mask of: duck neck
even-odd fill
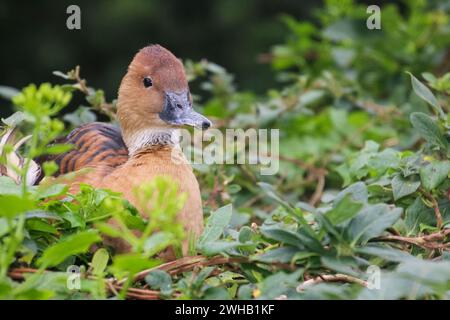
[[[129,154],[131,156],[149,149],[165,146],[173,147],[178,145],[179,137],[179,130],[170,128],[149,128],[147,129],[139,130],[128,136],[124,136],[124,140],[128,148]]]

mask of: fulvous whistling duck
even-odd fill
[[[179,191],[187,193],[188,199],[177,218],[184,227],[187,234],[200,235],[203,227],[203,214],[199,185],[191,167],[187,162],[181,163],[172,161],[172,151],[175,146],[178,127],[185,125],[206,129],[212,124],[208,119],[193,110],[191,97],[183,65],[170,51],[158,45],[151,45],[142,49],[136,54],[123,78],[118,93],[117,114],[120,130],[112,125],[97,122],[84,125],[73,130],[63,141],[74,145],[72,150],[53,158],[59,167],[59,175],[85,168],[94,168],[87,173],[77,178],[77,182],[87,183],[97,188],[106,188],[120,193],[134,205],[138,207],[133,194],[133,188],[151,180],[156,176],[169,176],[179,184]],[[116,243],[116,250],[126,252],[126,245]],[[187,241],[183,245],[183,253],[187,253]]]

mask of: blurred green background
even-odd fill
[[[278,84],[267,61],[267,55],[273,45],[284,41],[289,33],[288,28],[281,22],[281,17],[287,14],[299,20],[314,20],[314,11],[323,5],[321,0],[248,0],[244,1],[224,0],[177,1],[157,0],[139,0],[63,1],[42,0],[38,1],[0,1],[0,27],[2,39],[2,49],[0,53],[0,84],[21,88],[30,83],[54,82],[58,80],[51,74],[53,70],[67,71],[78,64],[82,67],[82,75],[88,79],[90,85],[104,89],[108,100],[115,99],[117,88],[130,60],[139,48],[151,43],[159,43],[171,49],[177,56],[194,60],[205,58],[221,65],[235,75],[237,84],[240,89],[262,93]],[[72,3],[81,7],[82,30],[67,30],[66,25],[66,9]],[[0,115],[7,115],[12,110],[0,110]]]
[[[45,1],[1,1],[0,6],[0,29],[2,33],[3,48],[8,50],[1,50],[1,68],[0,83],[21,88],[31,82],[55,81],[50,72],[57,69],[65,71],[77,64],[82,65],[82,72],[92,85],[104,88],[108,98],[112,99],[115,95],[119,82],[130,60],[138,49],[152,43],[158,43],[170,49],[179,57],[196,60],[204,58],[222,65],[235,74],[240,86],[261,92],[275,83],[268,66],[260,63],[258,57],[269,50],[271,45],[282,41],[287,30],[280,21],[280,15],[287,13],[300,19],[310,19],[312,10],[320,5],[319,1],[304,1],[288,0],[266,1],[253,0],[239,1],[220,0],[180,1],[152,0],[114,1]],[[71,4],[80,5],[82,16],[82,29],[77,31],[66,29],[66,7]]]
[[[197,110],[211,119],[217,129],[279,129],[279,149],[279,172],[273,175],[261,175],[260,166],[250,164],[196,165],[194,169],[201,188],[205,216],[215,215],[206,225],[223,231],[206,244],[198,241],[198,252],[208,255],[223,254],[249,257],[258,263],[241,263],[230,273],[199,275],[174,276],[173,287],[181,299],[274,298],[315,299],[450,299],[450,274],[448,236],[450,217],[450,0],[410,0],[375,2],[381,6],[381,30],[369,30],[366,25],[368,3],[351,0],[297,1],[217,1],[112,1],[78,2],[82,11],[82,31],[68,31],[65,26],[69,1],[1,2],[0,9],[2,39],[0,84],[20,88],[30,83],[19,95],[9,88],[0,87],[0,95],[14,97],[12,102],[19,112],[3,122],[11,126],[20,124],[20,133],[34,137],[23,151],[27,159],[61,150],[59,145],[47,146],[53,139],[84,123],[100,120],[114,122],[114,104],[110,104],[130,60],[138,49],[150,43],[161,43],[184,60]],[[12,194],[0,203],[0,214],[21,214],[32,208],[44,208],[42,217],[20,215],[23,224],[3,223],[11,236],[0,236],[0,243],[7,255],[0,256],[0,298],[81,298],[66,290],[56,291],[57,275],[36,285],[22,285],[7,278],[8,269],[27,262],[32,268],[65,246],[68,234],[86,235],[85,231],[92,228],[106,234],[97,224],[98,219],[110,218],[109,213],[124,211],[122,202],[116,195],[113,208],[104,191],[88,187],[71,201],[49,201],[38,188],[29,195],[9,179],[4,178],[0,193]],[[366,280],[368,265],[380,266],[384,283],[378,291],[356,284],[323,283],[300,287],[298,280],[312,279],[317,275],[339,273]],[[148,260],[141,249],[150,251],[139,244],[131,255],[114,255],[110,271],[118,279],[126,272],[148,267],[135,261]],[[52,75],[53,70],[67,71],[78,64],[83,68],[81,74],[94,88],[80,91],[79,78],[72,73],[58,78]],[[70,249],[63,256],[82,263],[89,272],[90,252],[76,258]],[[86,297],[104,298],[97,286],[88,286]],[[1,101],[3,114],[11,113],[10,101]],[[44,169],[48,177],[58,168],[47,163]],[[292,275],[281,270],[287,265],[299,268]],[[66,86],[38,85],[45,81]],[[64,116],[57,112],[68,103]],[[172,228],[174,224],[166,219],[163,225]],[[27,171],[25,166],[20,172],[23,180]],[[66,264],[60,264],[56,270],[65,270]],[[2,161],[8,165],[9,156]]]

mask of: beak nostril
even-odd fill
[[[183,106],[180,104],[176,104],[176,105],[179,109],[183,109]]]
[[[212,123],[204,121],[202,124],[202,129],[205,130],[209,128],[211,124]]]

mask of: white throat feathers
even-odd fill
[[[129,154],[131,156],[142,150],[152,146],[165,145],[169,145],[174,146],[178,145],[180,137],[179,129],[172,129],[162,128],[160,129],[156,128],[154,129],[145,129],[137,132],[133,135],[125,139],[124,141],[128,148]]]

